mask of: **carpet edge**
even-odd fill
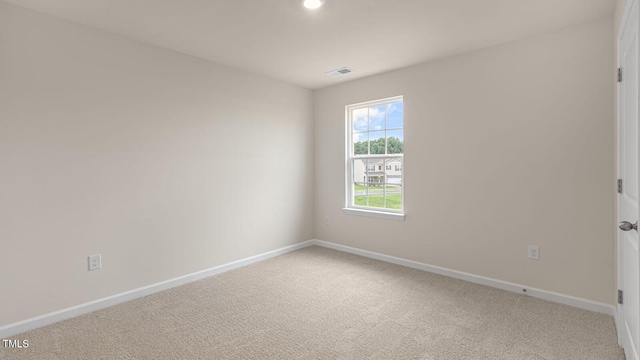
[[[217,266],[181,276],[145,286],[74,306],[6,325],[0,327],[0,339],[4,339],[32,330],[85,314],[149,295],[218,274],[292,252],[313,245],[313,239],[295,244]]]

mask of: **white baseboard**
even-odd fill
[[[512,292],[523,294],[526,288],[526,295],[554,302],[613,316],[615,318],[616,314],[615,307],[611,305],[572,296],[539,289],[486,277],[426,264],[414,261],[369,251],[338,244],[316,239],[311,241],[312,245],[316,245],[336,250],[366,257],[408,267],[467,281],[492,287]]]
[[[0,339],[5,339],[18,334],[64,320],[155,293],[241,267],[301,249],[309,246],[315,245],[417,269],[513,292],[522,293],[526,288],[526,295],[546,300],[613,316],[616,321],[617,312],[614,306],[572,296],[539,289],[440,267],[351,247],[321,240],[313,239],[250,257],[165,281],[118,294],[86,303],[0,327]]]
[[[616,329],[616,331],[618,335],[618,343],[622,348],[623,346],[621,337],[622,331],[620,327],[621,324],[620,319],[621,313],[620,309],[620,305],[618,305],[613,307],[613,315],[614,325]]]
[[[313,244],[312,240],[303,242],[232,262],[186,275],[114,295],[32,318],[0,327],[0,339],[5,339],[18,334],[74,317],[112,306],[118,304],[155,293],[231,270],[291,252],[307,247]]]

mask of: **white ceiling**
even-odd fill
[[[321,9],[312,11],[303,8],[299,0],[4,0],[7,2],[173,50],[308,88],[315,89],[349,80],[502,43],[551,30],[602,18],[613,15],[616,0],[327,0]],[[339,78],[328,78],[324,73],[344,66],[352,68],[356,72]]]

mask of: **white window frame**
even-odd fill
[[[404,168],[404,150],[402,154],[380,154],[358,155],[353,154],[353,123],[352,115],[354,110],[400,102],[404,103],[403,96],[397,96],[388,98],[349,105],[345,107],[346,139],[345,144],[346,148],[345,155],[345,196],[346,194],[344,214],[366,216],[394,220],[404,221],[405,217],[404,209],[405,201],[405,188],[406,186]],[[382,159],[401,158],[401,188],[402,204],[399,210],[357,206],[353,202],[353,160],[356,159]],[[405,122],[403,111],[403,125],[402,129],[404,134]],[[382,190],[386,196],[386,185]],[[382,167],[386,170],[386,162]],[[385,123],[385,131],[388,130]]]

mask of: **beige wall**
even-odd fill
[[[307,240],[314,236],[312,92],[67,22],[0,2],[0,326]],[[87,272],[87,255],[102,253],[103,270]]]
[[[614,14],[614,37],[617,42],[617,36],[619,27],[623,17],[626,8],[627,2],[627,0],[617,0],[615,9]]]
[[[599,21],[323,89],[315,92],[316,172],[316,235],[319,239],[605,303],[613,304],[614,282],[614,136],[614,121],[612,109],[613,19]],[[343,214],[344,198],[344,107],[350,104],[403,94],[405,103],[405,170],[406,220],[401,222]],[[528,244],[540,246],[541,260],[527,260]],[[330,216],[330,225],[323,224],[324,214]]]

